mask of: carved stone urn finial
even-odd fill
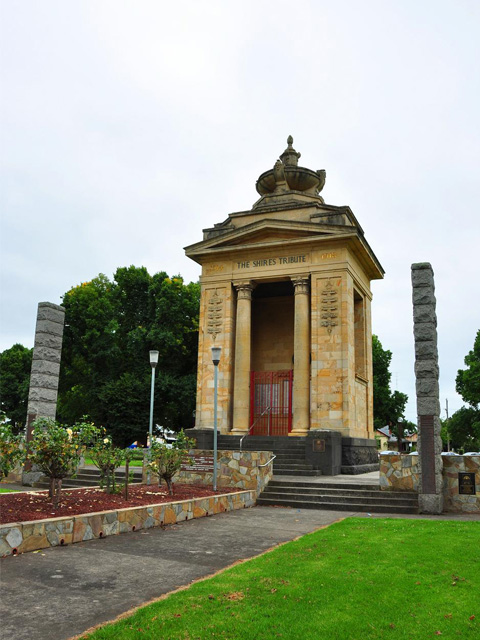
[[[301,153],[295,151],[293,147],[293,137],[289,134],[287,141],[288,146],[287,148],[280,157],[280,158],[285,166],[298,166],[298,160],[301,156]]]

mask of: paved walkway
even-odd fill
[[[179,587],[229,566],[238,560],[255,556],[278,544],[295,538],[348,515],[344,513],[256,507],[189,521],[181,524],[122,535],[5,558],[0,561],[1,573],[0,633],[2,640],[65,640],[101,622],[109,620],[130,609]]]

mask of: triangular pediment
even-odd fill
[[[186,253],[190,256],[209,250],[237,247],[244,247],[250,245],[264,244],[272,242],[291,241],[317,237],[333,237],[355,233],[355,229],[347,226],[333,225],[323,225],[315,223],[280,220],[264,219],[253,222],[238,229],[233,229],[185,248]]]

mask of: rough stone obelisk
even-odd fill
[[[419,437],[418,445],[420,474],[419,481],[419,509],[421,513],[440,514],[443,510],[442,475],[442,443],[440,435],[439,369],[438,364],[436,302],[434,292],[434,274],[430,263],[417,263],[412,265],[413,309],[414,324],[416,388]]]
[[[56,413],[59,377],[65,315],[65,309],[61,306],[46,302],[39,302],[38,308],[28,401],[27,416],[27,439],[29,441],[33,422],[36,418],[42,417],[55,419]],[[41,477],[42,473],[32,469],[27,462],[23,475],[23,484],[31,484]]]

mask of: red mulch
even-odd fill
[[[58,509],[54,510],[52,503],[46,491],[9,493],[0,495],[0,524],[36,520],[55,517],[62,517],[146,505],[163,503],[201,497],[205,497],[238,491],[234,489],[221,489],[215,493],[210,487],[181,484],[174,484],[174,495],[170,496],[165,485],[134,485],[129,487],[129,501],[125,500],[122,494],[107,494],[102,490],[91,488],[71,490],[67,489],[62,490]]]

